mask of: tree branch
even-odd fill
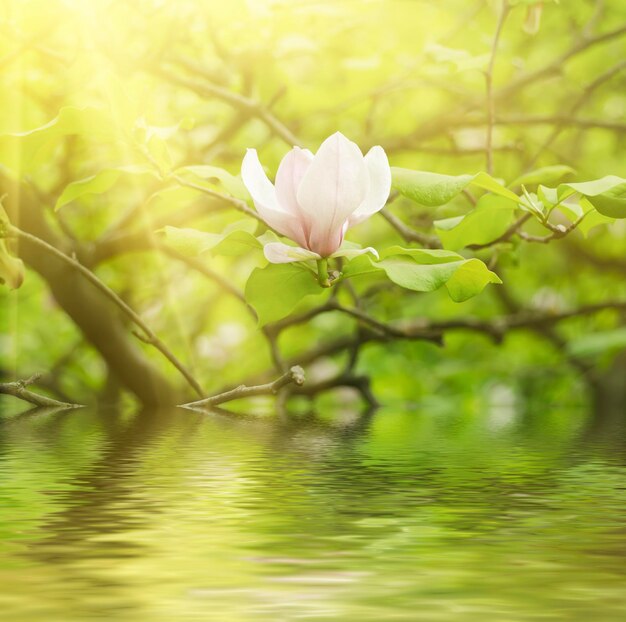
[[[441,242],[434,236],[419,232],[409,227],[386,208],[383,208],[379,213],[402,237],[406,242],[415,242],[423,246],[423,247],[432,249],[441,248]]]
[[[509,331],[548,327],[568,319],[590,315],[609,309],[618,310],[626,310],[626,301],[614,300],[600,303],[585,305],[573,310],[555,313],[522,312],[504,316],[490,320],[482,320],[478,318],[459,318],[435,322],[425,319],[414,320],[409,322],[398,321],[391,324],[395,337],[401,339],[422,339],[429,335],[435,340],[448,330],[461,330],[482,333],[499,343]],[[321,358],[332,355],[369,342],[385,342],[389,337],[381,332],[368,330],[355,337],[349,335],[340,337],[333,341],[323,343],[293,359],[301,364],[309,364]]]
[[[491,49],[490,57],[487,69],[485,73],[486,83],[487,130],[485,150],[486,162],[486,170],[490,175],[493,171],[493,153],[492,149],[495,114],[495,102],[493,90],[493,78],[496,55],[499,42],[503,27],[509,12],[509,5],[506,0],[501,2],[500,11]]]
[[[497,97],[506,99],[513,94],[518,92],[529,84],[536,82],[554,73],[559,72],[567,61],[579,54],[595,46],[626,35],[626,24],[615,29],[592,37],[590,37],[583,32],[575,44],[568,50],[551,62],[543,67],[535,71],[521,76],[497,92]]]
[[[533,215],[529,213],[526,213],[517,220],[502,234],[497,238],[487,243],[481,244],[476,244],[468,245],[467,248],[477,250],[490,247],[496,244],[507,241],[516,234],[521,235],[520,229]]]
[[[106,285],[92,272],[76,260],[57,249],[43,240],[12,225],[8,225],[5,237],[14,237],[27,240],[39,248],[61,260],[76,270],[112,302],[137,326],[141,329],[143,336],[138,335],[142,341],[153,346],[162,353],[165,357],[181,374],[197,394],[203,396],[203,391],[199,384],[191,374],[176,357],[144,322],[135,311],[131,308],[112,290]]]
[[[37,374],[27,379],[8,383],[0,383],[0,394],[10,395],[39,407],[48,407],[68,409],[75,408],[81,408],[83,405],[72,403],[62,402],[33,392],[25,388],[29,385],[37,381],[41,374]]]
[[[299,366],[293,366],[285,373],[277,379],[272,382],[254,386],[241,385],[231,390],[197,401],[181,405],[181,407],[191,409],[204,409],[234,400],[261,395],[275,395],[284,387],[292,383],[298,386],[304,385],[305,379],[304,370]]]
[[[153,71],[170,82],[188,89],[203,97],[215,97],[238,109],[246,112],[262,121],[272,133],[280,138],[290,146],[301,144],[296,136],[265,107],[261,103],[232,91],[205,81],[201,82],[189,79],[182,76],[156,67]]]

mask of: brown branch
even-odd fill
[[[475,250],[487,248],[499,243],[508,241],[514,234],[521,235],[520,228],[533,216],[529,213],[526,213],[513,223],[505,232],[495,239],[487,243],[481,244],[476,244],[468,245],[467,248]]]
[[[383,208],[379,213],[402,237],[406,242],[415,242],[423,246],[423,247],[432,249],[441,248],[441,243],[435,236],[431,236],[417,231],[408,226],[386,208]]]
[[[25,388],[29,385],[37,381],[41,374],[37,374],[27,379],[8,383],[0,383],[0,394],[10,395],[39,407],[47,407],[68,409],[75,408],[81,408],[83,405],[72,403],[62,402],[33,392]]]
[[[470,123],[466,122],[466,115],[481,108],[483,104],[483,98],[465,103],[457,108],[434,116],[424,121],[414,131],[395,138],[390,138],[384,141],[386,151],[390,152],[407,149],[411,149],[426,139],[435,137],[448,132],[452,127],[468,127],[485,124],[484,116]],[[494,92],[494,99],[510,101],[512,97],[527,86],[561,70],[565,63],[579,54],[595,46],[620,37],[626,34],[626,24],[613,30],[594,37],[590,37],[583,33],[578,41],[568,50],[559,57],[542,68],[519,77],[508,84]],[[594,127],[618,131],[626,131],[626,124],[614,122],[594,121],[581,122],[575,119],[566,119],[566,124],[587,127]],[[547,117],[540,121],[554,124],[561,121],[552,117],[549,121]],[[496,117],[495,124],[507,124],[507,120],[500,120]]]
[[[568,226],[560,225],[554,225],[547,221],[543,223],[546,227],[550,229],[551,233],[545,236],[537,236],[526,233],[522,231],[517,232],[520,238],[528,242],[546,244],[555,239],[560,239],[566,236],[571,232],[575,230],[589,212],[588,211]]]
[[[256,313],[246,302],[244,294],[238,289],[228,280],[213,270],[205,263],[193,257],[190,257],[179,252],[166,244],[155,241],[155,247],[164,254],[180,262],[214,282],[227,293],[244,303],[246,307],[252,314],[255,320],[257,319]]]
[[[424,339],[425,334],[435,338],[450,330],[458,330],[476,332],[484,334],[498,343],[502,341],[506,334],[511,331],[528,329],[533,330],[552,326],[570,318],[587,316],[606,310],[626,310],[626,301],[617,300],[587,305],[568,311],[552,313],[522,312],[489,320],[483,320],[476,318],[460,318],[435,322],[425,319],[416,320],[408,322],[393,322],[394,337],[401,339]],[[384,342],[388,339],[387,335],[368,330],[356,337],[348,335],[329,342],[323,343],[293,359],[301,364],[310,364],[321,358],[333,355],[370,342]]]
[[[519,77],[508,85],[497,92],[497,97],[505,99],[532,83],[536,82],[548,76],[561,71],[563,66],[567,61],[581,53],[595,46],[626,35],[626,25],[623,25],[613,30],[591,37],[583,33],[577,42],[567,51],[544,67]]]
[[[246,112],[263,122],[273,134],[277,136],[290,146],[301,144],[296,136],[265,107],[261,103],[220,86],[215,85],[205,81],[201,82],[189,79],[169,71],[154,67],[153,71],[170,82],[188,89],[203,97],[214,97],[223,101],[235,108]]]
[[[253,307],[248,304],[242,291],[235,287],[232,283],[210,268],[203,262],[195,258],[184,255],[170,247],[157,241],[155,247],[166,255],[183,263],[217,284],[220,288],[243,304],[246,310],[252,317],[255,321],[259,319]],[[276,369],[280,372],[284,371],[285,367],[278,346],[276,339],[277,335],[271,331],[268,327],[263,327],[262,332],[267,341],[270,355]]]
[[[622,60],[598,76],[590,83],[586,87],[578,98],[569,108],[567,113],[566,118],[573,118],[576,114],[584,105],[598,88],[611,79],[626,68],[626,60]],[[526,171],[531,170],[535,165],[542,153],[550,147],[562,132],[565,126],[565,123],[558,123],[530,160],[526,165]]]
[[[7,228],[6,236],[27,240],[39,248],[61,260],[76,270],[120,309],[133,323],[140,328],[143,334],[141,340],[153,346],[162,353],[165,357],[181,374],[198,395],[202,396],[203,392],[199,384],[191,374],[175,356],[135,312],[112,290],[106,285],[92,272],[75,259],[67,255],[41,239],[10,224]]]
[[[363,375],[357,376],[347,373],[342,373],[334,377],[293,389],[293,394],[312,397],[321,393],[343,387],[349,387],[357,390],[369,407],[376,408],[381,406],[371,390],[369,377]]]
[[[231,390],[197,401],[181,405],[181,407],[191,409],[204,409],[234,400],[261,395],[275,395],[284,387],[292,383],[298,386],[304,385],[305,379],[304,370],[299,366],[293,366],[285,373],[277,379],[269,383],[253,386],[241,385]]]
[[[299,315],[285,318],[267,326],[266,328],[272,335],[277,335],[286,329],[293,326],[304,323],[319,315],[330,312],[336,311],[352,317],[374,331],[382,337],[387,338],[408,338],[406,331],[398,329],[393,325],[382,322],[368,315],[360,309],[347,307],[342,305],[334,299],[331,299],[322,305],[313,308]],[[409,336],[413,339],[422,339],[436,343],[441,345],[441,339],[439,335],[428,329],[424,330],[416,330]]]
[[[180,185],[203,193],[211,197],[222,201],[241,212],[256,219],[264,224],[267,224],[265,222],[256,211],[250,208],[245,201],[236,198],[219,192],[195,183],[186,180],[178,175],[174,175],[172,178]]]
[[[567,238],[564,245],[569,257],[574,260],[588,267],[591,266],[599,269],[603,271],[612,271],[623,277],[626,273],[626,256],[616,256],[618,255],[606,256],[598,255],[592,252],[586,245],[577,243],[571,238]]]
[[[589,119],[576,117],[572,117],[565,115],[549,115],[545,116],[517,116],[497,117],[495,120],[496,125],[561,125],[579,127],[591,129],[602,129],[619,132],[626,132],[626,124],[618,121],[598,119]],[[461,121],[459,125],[464,126],[481,124],[477,119],[476,122],[470,121],[466,123]]]

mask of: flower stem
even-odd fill
[[[327,258],[323,258],[318,260],[317,261],[318,277],[318,281],[321,287],[326,288],[331,287],[328,271]]]

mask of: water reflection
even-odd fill
[[[243,420],[177,410],[134,414],[87,410],[18,416],[0,423],[0,605],[10,621],[152,620],[459,620],[623,620],[626,616],[626,530],[626,474],[620,440],[612,436],[613,445],[584,438],[572,421],[556,415],[539,426],[493,426],[487,421],[447,419],[420,413],[386,411],[337,423],[314,418]]]

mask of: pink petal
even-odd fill
[[[278,202],[275,188],[267,177],[258,158],[256,150],[248,149],[242,163],[241,173],[243,182],[253,199],[255,207],[262,218],[269,226],[278,232],[297,241],[304,237],[304,233],[300,219],[293,214],[284,210]]]
[[[255,149],[248,149],[242,163],[241,173],[243,182],[255,202],[260,204],[265,208],[280,211],[275,189],[273,185],[266,175],[260,162],[257,153]]]
[[[276,194],[281,208],[295,216],[300,220],[303,234],[301,237],[295,240],[302,246],[308,246],[307,234],[309,229],[308,222],[308,215],[301,209],[297,202],[296,193],[298,187],[302,179],[313,159],[313,154],[308,150],[302,149],[298,147],[294,147],[282,160],[278,169],[275,182]]]
[[[264,245],[264,254],[268,261],[272,263],[288,263],[302,261],[321,259],[320,255],[304,248],[290,246],[279,242],[273,242]]]
[[[360,249],[349,249],[339,250],[332,254],[331,257],[342,257],[346,258],[351,259],[364,254],[370,254],[374,256],[377,261],[379,259],[379,255],[375,248],[370,247]]]
[[[361,204],[350,217],[349,222],[349,226],[351,227],[365,220],[383,208],[389,196],[391,188],[391,172],[386,154],[382,147],[375,145],[366,155],[364,160],[368,170],[370,178],[370,184],[369,191]]]
[[[361,205],[369,189],[369,175],[361,152],[357,145],[338,132],[323,142],[305,174],[297,190],[297,201],[300,207],[308,216],[311,224],[308,247],[323,256],[328,256],[338,248],[343,238],[343,227],[351,214]]]
[[[282,159],[277,172],[275,184],[277,197],[282,208],[295,214],[300,213],[300,208],[297,202],[296,193],[302,179],[314,158],[313,154],[309,150],[295,147]]]

